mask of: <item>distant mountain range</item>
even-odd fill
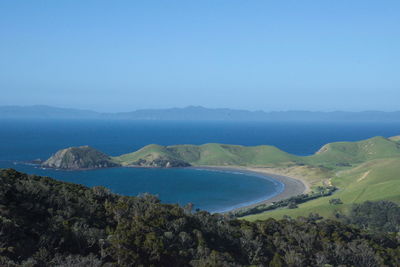
[[[400,111],[392,112],[374,111],[352,112],[339,111],[329,112],[295,111],[285,111],[275,112],[255,111],[241,110],[222,108],[212,109],[199,106],[190,106],[183,108],[155,109],[141,109],[130,112],[108,113],[103,113],[87,110],[60,108],[48,106],[39,105],[35,106],[0,106],[0,119],[94,119],[137,120],[171,120],[212,121],[400,121]]]

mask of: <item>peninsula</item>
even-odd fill
[[[301,190],[288,190],[297,194],[306,193],[315,194],[328,187],[336,187],[340,190],[332,195],[303,203],[297,202],[298,208],[289,210],[268,212],[247,217],[251,220],[273,216],[280,217],[286,214],[295,216],[307,214],[311,212],[319,212],[326,216],[332,216],[336,211],[346,209],[350,204],[368,200],[388,200],[400,202],[400,194],[397,190],[400,186],[400,139],[398,136],[389,138],[381,137],[376,137],[356,142],[338,142],[326,144],[314,154],[309,156],[299,156],[287,153],[273,146],[246,146],[219,144],[213,143],[201,145],[182,145],[164,146],[152,144],[144,147],[134,152],[116,156],[109,156],[89,146],[67,148],[59,151],[42,163],[42,167],[75,170],[97,168],[105,168],[121,166],[126,167],[149,167],[153,168],[194,167],[232,168],[261,173],[267,176],[274,175],[281,177],[290,177],[301,181],[306,187]],[[328,200],[340,198],[336,203],[342,203],[339,205],[331,205]],[[294,194],[287,194],[273,200],[278,201],[285,197],[290,197]],[[290,186],[285,180],[281,180],[286,186]]]
[[[326,144],[312,156],[299,156],[287,153],[273,146],[264,145],[258,146],[247,146],[212,143],[201,145],[183,145],[163,146],[154,144],[148,145],[134,152],[116,156],[109,156],[102,152],[88,146],[72,147],[60,150],[53,155],[49,159],[42,163],[42,167],[79,170],[79,169],[104,168],[120,166],[133,167],[156,167],[163,168],[197,166],[249,167],[258,168],[288,168],[299,167],[324,170],[346,168],[358,165],[370,160],[394,157],[400,157],[400,150],[399,137],[386,138],[382,137],[374,137],[366,140],[355,142],[338,142]]]

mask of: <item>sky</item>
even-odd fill
[[[17,0],[0,2],[0,105],[47,105],[103,111],[127,111],[145,108],[164,108],[197,105],[213,108],[230,108],[272,111],[297,110],[327,111],[340,110],[350,111],[373,110],[395,111],[400,109],[400,1],[338,0],[305,0],[299,1],[237,0],[131,1]]]

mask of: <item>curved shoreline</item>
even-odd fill
[[[266,204],[278,201],[302,194],[308,191],[310,186],[306,181],[300,179],[269,172],[265,168],[259,167],[233,166],[192,166],[184,168],[189,168],[203,170],[227,172],[234,172],[271,181],[269,182],[279,183],[280,187],[278,191],[272,194],[269,194],[263,197],[244,202],[238,203],[238,204],[214,211],[209,211],[212,213],[226,213],[239,210],[245,208],[250,208],[262,204]],[[124,166],[119,168],[150,168],[148,167]],[[84,171],[83,168],[77,171]],[[58,171],[62,169],[54,169]]]
[[[219,213],[225,213],[235,211],[240,209],[253,207],[262,204],[266,204],[278,201],[302,194],[309,190],[309,185],[303,181],[299,179],[271,173],[256,168],[236,166],[229,166],[225,167],[219,166],[194,166],[190,168],[208,170],[236,172],[247,174],[271,181],[272,180],[279,182],[283,185],[283,190],[273,195],[269,195],[262,199],[245,202],[228,208],[225,210],[219,211]]]

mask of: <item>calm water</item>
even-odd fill
[[[257,176],[234,172],[221,172],[191,169],[154,169],[122,168],[86,171],[66,171],[44,170],[21,164],[14,165],[15,161],[25,161],[39,158],[45,159],[59,149],[70,146],[89,145],[111,155],[116,155],[131,152],[147,144],[155,143],[163,145],[184,144],[200,144],[212,142],[247,145],[258,145],[265,144],[274,145],[288,152],[300,155],[308,155],[313,153],[326,143],[337,141],[354,141],[378,135],[387,137],[400,134],[400,123],[307,123],[217,122],[168,122],[146,121],[142,122],[112,121],[0,121],[0,167],[12,167],[21,171],[54,177],[61,180],[84,184],[89,186],[100,185],[107,186],[115,193],[131,195],[147,192],[158,194],[163,202],[185,204],[192,201],[196,207],[212,211],[219,211],[247,203],[253,203],[282,191],[282,185],[276,182],[262,179]]]

